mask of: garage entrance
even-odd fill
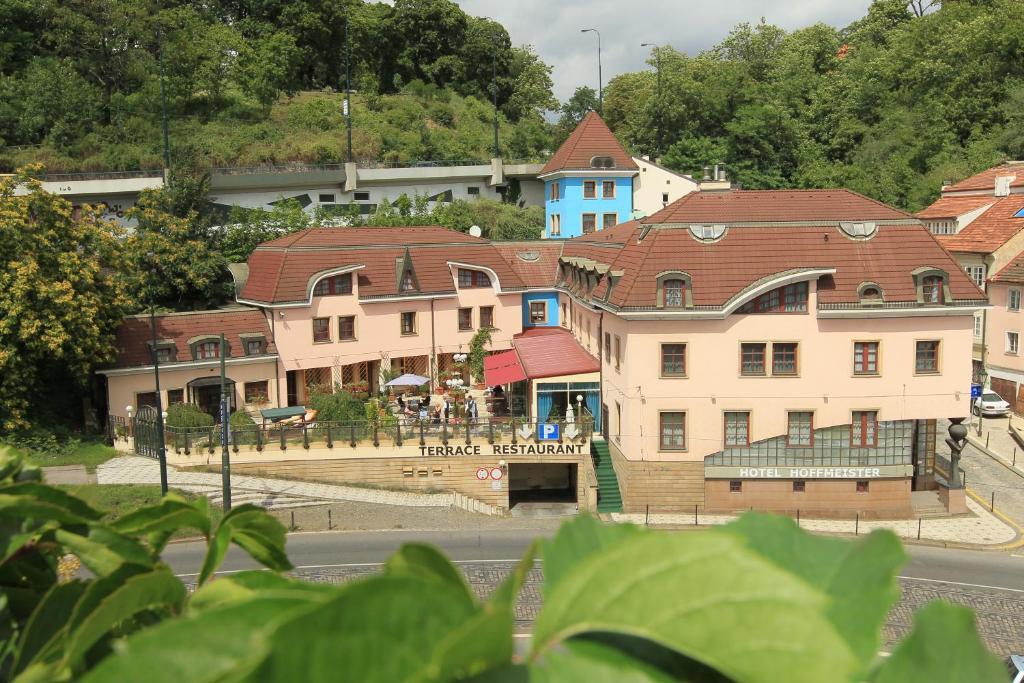
[[[574,463],[509,463],[509,503],[510,509],[519,503],[577,503],[577,487],[578,465]]]

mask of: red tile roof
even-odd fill
[[[513,338],[512,344],[528,377],[532,379],[596,372],[600,370],[600,362],[582,347],[568,330],[550,327],[548,328],[532,328]]]
[[[276,353],[268,323],[261,311],[250,308],[238,308],[210,311],[156,315],[158,341],[173,340],[176,347],[176,362],[189,362],[193,360],[189,343],[190,339],[201,336],[225,334],[231,358],[245,356],[245,346],[240,334],[262,334],[266,342],[266,354]],[[152,338],[150,315],[127,316],[116,332],[117,355],[114,367],[125,368],[151,365],[152,361],[149,343]]]
[[[642,224],[691,223],[781,222],[894,220],[911,219],[911,215],[844,188],[824,190],[792,190],[697,192],[686,195],[658,212],[640,220]]]
[[[247,302],[273,303],[305,301],[309,298],[311,277],[322,272],[352,266],[364,266],[357,271],[358,293],[362,299],[398,295],[397,259],[403,259],[407,248],[419,288],[416,294],[452,292],[455,288],[448,262],[452,261],[489,268],[496,274],[503,290],[514,290],[526,287],[517,270],[491,242],[440,226],[393,228],[333,228],[308,230],[260,245],[249,258],[249,276],[238,298]],[[537,250],[547,250],[543,244]]]
[[[1024,284],[1024,252],[1010,262],[994,275],[990,279],[991,282],[1012,284]]]
[[[993,205],[969,224],[958,234],[937,236],[941,244],[950,251],[976,253],[991,253],[1024,228],[1024,217],[1013,217],[1016,213],[1024,209],[1024,193],[997,198],[989,197]]]
[[[505,242],[495,242],[494,247],[520,279],[523,285],[528,288],[551,287],[557,282],[558,264],[563,245],[561,241]]]
[[[918,218],[927,219],[955,218],[974,210],[995,202],[996,198],[992,196],[978,196],[958,196],[942,197],[929,206],[916,214]]]
[[[1009,161],[971,176],[944,189],[944,192],[951,192],[977,190],[987,190],[994,191],[996,178],[1000,176],[1016,176],[1010,184],[1011,187],[1024,187],[1024,161]]]
[[[623,277],[613,288],[608,302],[621,308],[653,308],[656,304],[656,279],[661,272],[677,270],[688,273],[692,279],[693,305],[720,308],[736,295],[759,280],[795,269],[816,268],[836,268],[832,286],[818,290],[821,304],[859,302],[857,288],[863,281],[873,281],[880,285],[886,302],[914,302],[916,294],[912,271],[923,266],[938,267],[949,273],[951,296],[957,300],[977,300],[985,297],[953,259],[921,224],[880,225],[876,236],[866,240],[846,239],[837,227],[731,227],[719,241],[712,243],[698,242],[685,227],[654,228],[640,240],[643,228],[637,226],[620,249],[596,252],[597,245],[578,238],[567,242],[563,256],[585,256],[609,265],[611,269],[624,271]],[[607,290],[607,277],[593,291],[594,298],[603,299]]]
[[[574,170],[591,169],[591,159],[596,156],[607,156],[612,158],[616,164],[613,170],[639,170],[639,167],[598,114],[590,111],[541,170],[540,175],[563,170]]]

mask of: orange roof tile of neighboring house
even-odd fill
[[[639,221],[644,224],[690,223],[785,222],[898,220],[914,218],[909,214],[847,189],[792,190],[697,192],[686,195],[658,212]]]
[[[997,198],[993,196],[978,196],[958,196],[942,197],[915,215],[919,218],[924,219],[952,219],[995,202]]]
[[[1015,176],[1014,180],[1010,182],[1010,187],[1024,187],[1024,161],[1009,161],[971,176],[944,189],[943,192],[950,192],[980,190],[987,190],[994,191],[996,178],[1002,176]]]
[[[202,336],[218,336],[225,333],[230,359],[247,355],[242,335],[263,335],[266,355],[276,353],[268,324],[262,312],[251,307],[209,311],[156,315],[158,341],[173,341],[176,353],[175,362],[189,362],[193,360],[189,340]],[[150,315],[127,316],[116,331],[117,356],[114,366],[120,368],[147,366],[152,364],[150,344],[152,337]]]
[[[614,170],[639,170],[638,166],[597,113],[590,111],[541,170],[540,175],[566,170],[592,169],[591,161],[594,156],[604,156],[611,157],[615,164]]]
[[[1015,214],[1024,209],[1024,194],[1001,197],[989,197],[993,205],[969,224],[959,234],[937,236],[941,244],[949,251],[977,253],[991,253],[1024,228],[1024,217],[1015,217]]]
[[[990,278],[990,282],[1013,284],[1024,284],[1024,252],[1011,261],[998,272]]]
[[[312,228],[266,242],[262,243],[260,247],[354,247],[372,245],[405,245],[460,243],[488,243],[485,239],[439,226],[405,226],[403,227],[366,227]]]

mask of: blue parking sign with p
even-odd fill
[[[557,440],[559,437],[559,425],[556,423],[538,423],[538,435],[541,440]]]
[[[971,398],[979,398],[982,394],[982,388],[981,384],[971,384]]]

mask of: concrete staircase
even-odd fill
[[[232,505],[237,506],[248,503],[262,507],[268,510],[276,510],[297,508],[328,504],[334,501],[312,499],[308,498],[281,495],[267,492],[242,491],[232,491]],[[209,503],[213,506],[222,507],[224,502],[221,491],[207,493]]]
[[[949,514],[940,498],[939,491],[935,490],[922,490],[911,492],[911,502],[914,516],[920,518],[929,518],[948,517]]]
[[[612,463],[608,445],[605,441],[594,439],[591,443],[591,452],[595,467],[598,483],[598,497],[597,512],[602,513],[622,512],[622,501],[617,479]]]

